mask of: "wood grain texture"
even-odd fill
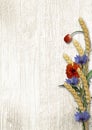
[[[75,123],[74,116],[76,105],[72,97],[67,90],[63,88],[59,88],[58,85],[63,83],[65,79],[65,68],[66,64],[62,56],[63,52],[67,52],[70,56],[74,56],[76,52],[72,44],[69,46],[64,43],[63,38],[66,33],[70,33],[76,30],[81,29],[78,23],[79,16],[82,16],[87,23],[90,32],[90,36],[92,40],[92,1],[76,0],[77,1],[71,0],[18,0],[0,0],[0,130],[68,130],[81,130],[81,124]],[[80,35],[76,37],[81,43],[84,48],[84,42],[83,37],[84,36]],[[90,120],[90,130],[92,129],[92,123]],[[89,68],[92,68],[91,64]]]

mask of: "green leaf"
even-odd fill
[[[92,69],[87,75],[87,80],[89,83],[89,81],[92,77]]]
[[[59,87],[65,87],[63,83],[62,85],[59,85]]]
[[[80,91],[77,86],[73,85],[71,85],[72,87],[76,92],[80,92]]]

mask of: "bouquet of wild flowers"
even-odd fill
[[[83,31],[77,31],[71,34],[72,35],[68,34],[64,37],[64,41],[67,43],[71,43],[69,42],[73,41],[73,44],[78,52],[78,56],[77,54],[74,58],[74,62],[67,54],[64,54],[63,56],[67,63],[66,70],[67,79],[66,80],[64,84],[64,86],[73,96],[77,104],[78,105],[77,110],[75,114],[75,120],[79,122],[82,122],[83,126],[83,130],[87,130],[89,129],[89,125],[88,121],[90,117],[90,103],[91,99],[89,87],[90,84],[89,83],[92,76],[92,69],[90,72],[88,69],[89,57],[91,49],[90,39],[89,37],[89,33],[86,25],[83,19],[81,18],[79,18],[79,22],[81,27]],[[74,34],[79,33],[77,32],[82,32],[84,36],[85,44],[85,50],[83,49],[78,41],[73,39]]]

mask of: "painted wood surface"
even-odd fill
[[[76,51],[72,44],[68,46],[64,43],[63,38],[65,34],[70,33],[76,30],[81,30],[78,21],[78,17],[83,17],[87,24],[90,32],[90,36],[92,40],[92,0],[38,0],[0,0],[0,130],[68,130],[81,130],[81,124],[76,123],[74,119],[74,115],[76,107],[76,103],[74,102],[73,98],[66,89],[57,87],[59,85],[64,83],[65,77],[65,68],[66,64],[62,56],[63,52],[68,52],[66,53],[73,57],[76,53]],[[76,36],[76,39],[80,41],[84,48],[84,42],[82,34]],[[92,129],[92,120],[90,120],[90,130]],[[92,69],[92,60],[91,58],[90,69]]]

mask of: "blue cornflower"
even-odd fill
[[[77,55],[76,54],[75,61],[76,63],[81,64],[85,64],[88,60],[88,56],[84,55],[83,56]]]
[[[66,79],[66,82],[71,85],[77,85],[79,81],[79,79],[75,77],[74,77],[70,79]]]
[[[76,112],[75,116],[75,120],[79,122],[83,122],[87,121],[90,117],[90,114],[86,111],[82,112]]]

